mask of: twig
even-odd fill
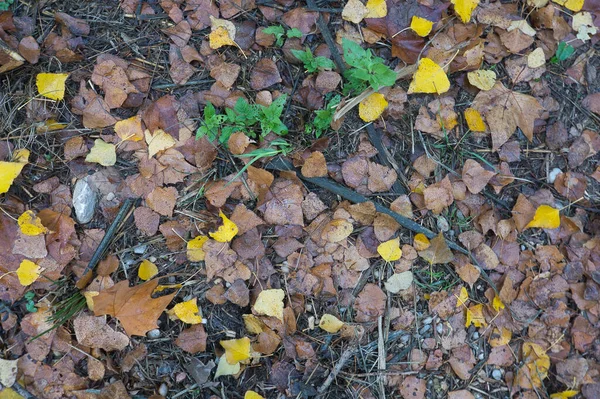
[[[318,13],[317,25],[324,39],[330,50],[331,54],[338,69],[342,74],[345,72],[346,68],[345,64],[337,48],[334,40],[327,26],[321,13]],[[311,9],[316,9],[318,8],[313,0],[306,0],[307,5]]]
[[[15,382],[12,386],[11,388],[25,399],[37,399],[37,397],[29,392],[26,388],[19,384],[20,383]]]
[[[355,343],[353,345],[346,349],[339,358],[337,363],[333,369],[328,376],[324,383],[318,389],[318,394],[317,398],[322,396],[327,389],[332,384],[336,377],[344,367],[345,365],[356,352],[358,347]]]

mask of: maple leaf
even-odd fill
[[[109,315],[117,318],[122,324],[125,331],[129,336],[136,335],[143,336],[149,331],[158,327],[156,322],[158,318],[172,299],[175,294],[168,295],[157,298],[152,298],[151,295],[158,284],[158,280],[154,279],[142,284],[130,288],[127,280],[120,282],[108,289],[101,291],[99,295],[93,298],[94,306],[94,312],[96,316],[105,315]]]

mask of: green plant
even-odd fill
[[[0,0],[0,11],[7,11],[12,4],[14,3],[14,0]]]
[[[335,65],[331,59],[321,56],[315,57],[311,50],[308,47],[305,51],[292,49],[291,51],[294,56],[299,60],[303,62],[305,70],[309,73],[313,73],[317,71],[325,70],[329,70],[334,69]]]
[[[218,140],[221,144],[226,145],[229,138],[233,133],[240,131],[253,138],[257,138],[256,127],[260,126],[260,132],[259,136],[263,137],[272,132],[278,135],[286,135],[288,130],[287,127],[280,119],[287,99],[287,95],[281,95],[268,106],[264,106],[259,104],[250,104],[243,98],[238,99],[233,109],[225,108],[225,114],[218,114],[214,106],[209,101],[204,110],[204,119],[196,134],[197,138],[205,136],[211,141]]]
[[[385,86],[391,86],[395,83],[397,74],[385,65],[382,58],[374,56],[370,49],[365,50],[358,44],[347,39],[343,39],[342,44],[345,62],[352,67],[347,70],[344,75],[348,81],[347,90],[352,91],[363,91],[370,86],[373,90],[377,90]]]
[[[280,154],[285,155],[292,151],[291,145],[286,141],[282,139],[278,138],[270,142],[268,147],[264,148],[259,148],[250,152],[246,154],[236,155],[236,157],[241,158],[250,158],[250,160],[234,177],[231,182],[235,181],[246,169],[257,161],[261,159],[275,156]]]
[[[569,44],[565,42],[560,42],[558,46],[557,50],[555,54],[551,59],[551,63],[556,64],[560,62],[564,61],[574,54],[575,48]]]
[[[296,28],[288,29],[286,30],[283,26],[279,25],[275,25],[263,29],[263,33],[267,34],[271,34],[275,36],[276,41],[275,43],[277,47],[281,47],[283,45],[285,37],[290,38],[302,38],[302,32]]]
[[[324,109],[315,111],[315,116],[312,122],[308,123],[305,128],[306,133],[310,134],[314,131],[316,138],[319,138],[323,133],[329,129],[335,113],[336,108],[339,104],[341,100],[341,95],[336,95],[328,102]]]
[[[31,291],[28,291],[28,292],[24,294],[24,299],[26,300],[25,307],[26,305],[26,310],[31,313],[36,313],[37,309],[33,300],[35,296],[35,292]]]

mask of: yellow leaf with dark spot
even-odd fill
[[[374,93],[359,103],[359,115],[362,120],[366,122],[371,122],[379,118],[379,117],[388,105],[388,103],[385,98],[383,94],[379,93]]]
[[[206,236],[198,236],[193,239],[187,242],[187,257],[189,261],[194,262],[204,261],[205,257],[205,253],[202,248],[204,244],[209,238]]]
[[[94,145],[85,159],[86,162],[92,162],[97,163],[103,166],[111,166],[115,165],[117,157],[116,156],[116,146],[113,144],[107,143],[101,139],[96,139]]]
[[[480,112],[473,108],[467,108],[464,112],[465,119],[470,130],[474,132],[485,132],[486,128],[485,124],[482,118]]]
[[[32,284],[39,278],[42,268],[30,260],[25,259],[21,262],[19,267],[16,272],[20,283],[23,286],[28,286]]]
[[[45,97],[55,100],[61,100],[64,98],[65,88],[65,82],[69,75],[65,73],[39,73],[36,77],[36,83],[38,90],[39,94]]]
[[[278,318],[279,320],[283,321],[283,312],[284,306],[283,301],[285,294],[282,289],[268,289],[260,292],[256,301],[253,307],[253,309],[257,314],[269,316]]]
[[[219,214],[222,220],[222,224],[216,232],[209,232],[210,237],[219,242],[229,242],[236,236],[238,232],[238,228],[236,224],[226,217],[221,210]]]
[[[319,327],[324,330],[330,333],[336,333],[344,326],[344,322],[343,322],[336,317],[330,314],[324,314],[321,318],[319,323]]]
[[[366,8],[368,12],[365,16],[365,18],[384,18],[387,14],[387,7],[386,0],[368,0],[366,4]]]
[[[21,149],[14,152],[13,162],[8,162],[0,161],[0,194],[6,193],[9,189],[13,182],[15,178],[19,176],[24,166],[28,163],[29,151],[25,149]]]
[[[377,250],[378,254],[387,262],[392,262],[397,260],[401,258],[402,254],[399,244],[399,238],[395,238],[382,243],[378,245]]]
[[[440,66],[432,60],[428,58],[422,58],[419,62],[417,70],[413,77],[408,90],[408,94],[415,93],[434,93],[441,94],[447,92],[450,87],[450,83],[446,74]]]
[[[251,349],[250,342],[250,338],[244,337],[239,339],[227,340],[220,341],[221,346],[225,349],[225,354],[226,360],[230,365],[234,365],[238,363],[251,357],[250,350]]]
[[[167,312],[171,317],[174,316],[185,323],[192,324],[198,324],[202,323],[202,318],[199,313],[199,309],[197,305],[197,298],[193,298],[193,299],[183,302],[176,304],[172,309]]]
[[[411,22],[410,28],[419,36],[424,37],[428,35],[431,31],[433,26],[433,22],[423,18],[417,16],[413,16]]]
[[[512,332],[508,329],[502,326],[501,329],[495,328],[494,329],[489,339],[489,344],[493,347],[497,347],[509,344],[512,337]]]
[[[48,229],[43,225],[40,218],[36,216],[34,212],[30,210],[28,210],[21,215],[18,219],[18,224],[22,233],[29,236],[35,236],[47,233]]]
[[[146,281],[150,279],[158,274],[158,269],[156,265],[148,260],[143,260],[139,267],[138,272],[138,276],[141,280]]]
[[[466,310],[466,318],[465,327],[469,327],[472,323],[476,327],[483,327],[488,326],[484,316],[483,311],[483,304],[477,304],[470,307]]]
[[[559,209],[556,209],[547,205],[540,205],[536,210],[533,220],[531,220],[525,228],[536,228],[554,229],[560,227],[560,214]]]
[[[479,0],[451,0],[452,4],[454,4],[455,13],[458,15],[463,23],[467,23],[470,21],[472,12],[473,12],[479,3]]]

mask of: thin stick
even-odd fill
[[[336,377],[344,367],[345,365],[356,352],[357,350],[357,345],[355,344],[345,350],[339,358],[337,363],[323,384],[318,389],[318,394],[317,398],[321,397],[324,393],[334,381]]]

